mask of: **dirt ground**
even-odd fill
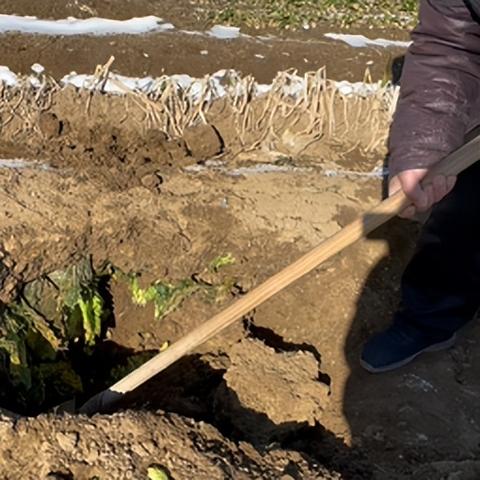
[[[173,478],[362,478],[395,479],[418,478],[476,478],[479,438],[476,400],[480,387],[476,378],[476,327],[447,355],[434,354],[396,373],[375,377],[360,371],[357,361],[360,347],[367,336],[387,323],[397,301],[400,273],[411,251],[416,232],[415,227],[396,220],[369,239],[351,247],[135,392],[122,406],[128,411],[116,416],[74,417],[42,416],[32,419],[4,420],[0,452],[5,478],[92,478],[120,472],[114,478],[144,478],[147,466],[158,463],[169,469]],[[1,170],[2,298],[9,302],[21,284],[68,264],[88,252],[100,266],[106,259],[124,271],[140,272],[145,283],[157,279],[181,279],[202,271],[211,259],[228,251],[238,260],[224,272],[237,279],[234,297],[267,278],[380,200],[383,185],[379,179],[354,176],[326,177],[324,164],[367,173],[382,160],[381,149],[365,158],[323,144],[318,146],[324,157],[316,164],[302,157],[289,159],[286,170],[258,173],[254,165],[285,165],[284,153],[254,151],[236,156],[223,155],[223,167],[205,165],[203,156],[220,148],[214,137],[199,136],[198,149],[190,137],[190,151],[181,140],[169,140],[148,130],[135,136],[130,116],[123,131],[108,123],[102,102],[115,103],[108,97],[93,98],[88,116],[85,111],[86,97],[80,93],[76,107],[69,90],[56,97],[50,110],[42,112],[32,129],[21,130],[19,145],[11,141],[15,120],[5,128],[1,143],[4,158],[24,157],[42,162]],[[116,322],[105,347],[127,352],[156,351],[165,341],[174,342],[232,300],[214,304],[194,295],[162,321],[154,320],[152,309],[133,306],[128,292],[112,285]],[[25,455],[25,445],[38,445],[34,459]],[[68,123],[69,134],[58,133]]]
[[[419,226],[395,219],[371,236],[344,251],[125,398],[116,413],[87,416],[43,414],[29,419],[4,410],[0,420],[0,479],[146,479],[149,466],[161,466],[171,479],[278,479],[475,480],[480,476],[480,439],[478,322],[471,323],[452,350],[430,355],[399,371],[375,377],[359,369],[358,358],[364,339],[387,324],[397,304],[400,275],[412,251]],[[382,142],[372,146],[369,135],[385,129],[385,115],[360,117],[366,103],[333,103],[330,112],[345,111],[352,124],[354,119],[362,126],[335,139],[325,134],[306,149],[305,140],[290,130],[283,116],[273,134],[254,148],[239,149],[237,117],[222,105],[207,112],[207,125],[185,130],[183,136],[168,135],[147,121],[135,100],[67,89],[46,91],[47,101],[39,105],[31,93],[2,91],[0,154],[3,160],[0,170],[0,301],[10,303],[23,284],[91,254],[97,267],[108,261],[123,271],[139,273],[144,284],[160,279],[176,280],[205,275],[205,267],[213,258],[229,253],[237,260],[220,274],[236,280],[227,297],[216,303],[195,294],[162,320],[155,320],[152,307],[135,306],[125,285],[110,283],[115,323],[101,347],[103,355],[95,370],[108,370],[107,363],[133,352],[157,352],[162,344],[174,342],[381,200],[384,182],[370,173],[384,162],[385,148]],[[87,71],[116,51],[106,47],[112,41],[127,45],[128,61],[118,66],[122,74],[157,74],[163,46],[154,36],[135,39],[82,39],[85,61],[77,50],[64,50],[70,40],[36,37],[35,48],[26,47],[31,37],[0,36],[9,68],[27,71],[31,62],[41,62],[58,77],[73,69]],[[124,17],[149,13],[172,19],[154,2],[125,2],[120,14],[107,2],[65,3],[0,2],[2,13],[25,13],[54,18],[95,14]],[[266,59],[264,70],[244,62],[242,50],[214,55],[219,68],[242,64],[267,82],[279,68],[300,67],[290,60],[310,54],[316,58],[307,68],[324,62],[318,47],[295,40],[280,40],[293,49],[283,64],[276,44],[264,46],[276,52]],[[190,52],[199,64],[170,54],[164,61],[166,72],[200,74],[213,72],[217,64],[199,58],[203,37]],[[346,50],[351,57],[327,62],[339,72],[360,72],[364,65],[356,50]],[[165,3],[181,28],[200,27],[174,5]],[[252,125],[260,125],[261,110],[256,103],[251,112]],[[385,69],[385,54],[370,49],[368,55],[378,56],[380,69]],[[158,57],[140,57],[147,44]],[[250,54],[261,44],[247,39]]]
[[[323,27],[303,32],[290,32],[288,36],[275,31],[245,31],[249,36],[231,40],[220,40],[203,34],[193,35],[189,32],[204,32],[212,26],[204,19],[201,4],[193,5],[185,1],[144,1],[136,2],[122,1],[120,8],[116,2],[84,1],[59,2],[55,0],[36,2],[24,1],[14,2],[1,0],[0,11],[6,14],[33,15],[43,18],[66,18],[70,16],[81,18],[94,16],[123,19],[147,15],[156,15],[174,24],[177,30],[166,33],[154,33],[142,36],[74,37],[53,37],[38,35],[3,34],[0,38],[2,53],[2,64],[8,65],[13,71],[28,74],[32,64],[39,63],[58,79],[73,71],[80,73],[92,72],[98,64],[104,64],[113,54],[116,60],[114,69],[125,75],[137,76],[170,74],[187,74],[198,77],[223,69],[236,69],[245,75],[252,74],[260,82],[269,83],[278,71],[294,68],[301,74],[327,65],[329,77],[334,79],[356,81],[362,80],[367,66],[376,80],[383,78],[386,74],[385,67],[389,60],[403,54],[405,49],[375,47],[371,48],[351,49],[345,43],[331,41],[322,36],[330,29]],[[406,39],[406,32],[386,32],[364,29],[348,33],[361,33],[373,38],[385,36]]]
[[[198,163],[181,143],[152,136],[149,129],[125,158],[125,145],[132,141],[127,129],[117,132],[113,146],[111,125],[98,132],[98,119],[102,117],[102,103],[93,100],[90,115],[86,116],[83,103],[76,108],[66,107],[60,117],[71,129],[69,136],[59,135],[59,99],[54,100],[52,111],[42,112],[38,122],[41,134],[25,129],[21,148],[11,143],[14,121],[4,131],[1,150],[10,157],[34,158],[44,163],[2,169],[3,260],[6,270],[1,291],[5,302],[14,297],[17,287],[43,273],[65,266],[87,252],[93,255],[96,266],[108,260],[125,272],[140,272],[144,281],[162,278],[178,279],[200,271],[215,256],[228,251],[238,260],[227,272],[236,277],[239,291],[246,291],[333,232],[359,210],[362,203],[373,204],[379,197],[377,182],[353,182],[349,179],[325,177],[320,167],[284,173],[229,175],[228,171],[268,160],[256,151],[236,159],[225,157],[226,172],[211,170],[188,171],[184,168]],[[173,478],[189,478],[182,468],[189,469],[199,478],[243,478],[268,478],[338,478],[335,462],[345,465],[343,449],[327,461],[304,452],[304,447],[281,448],[281,444],[303,443],[303,433],[314,436],[332,452],[337,452],[336,440],[320,426],[331,399],[331,383],[323,373],[327,363],[310,343],[275,345],[276,333],[284,335],[284,318],[270,335],[257,321],[255,315],[214,340],[138,392],[124,406],[141,412],[87,419],[40,416],[32,420],[5,421],[5,450],[1,450],[6,478],[35,478],[55,472],[80,478],[130,471],[133,478],[143,478],[148,463],[159,463],[170,469]],[[225,305],[210,304],[194,297],[160,323],[154,319],[152,310],[133,306],[128,293],[112,285],[116,323],[108,342],[128,351],[155,350],[166,341],[173,342]],[[222,433],[207,425],[198,435],[205,446],[218,441],[225,460],[197,461],[181,436],[189,429],[188,417],[217,426]],[[252,360],[257,372],[262,361],[271,378],[268,390],[251,389]],[[26,459],[18,434],[29,444],[36,441],[44,454]],[[120,439],[98,437],[99,427],[118,431],[126,445],[120,448]],[[128,449],[146,442],[152,451],[133,455]],[[72,155],[65,155],[64,143],[79,145]],[[52,431],[60,439],[58,444],[44,443]],[[208,142],[196,149],[190,139],[190,148],[204,156]],[[172,451],[165,442],[187,449],[185,453]],[[77,139],[76,122],[88,129]],[[134,422],[135,441],[124,424]],[[169,441],[152,437],[154,431],[162,431]],[[245,445],[247,453],[240,452],[231,441]],[[181,414],[182,418],[156,411],[160,409]],[[260,420],[264,426],[260,431],[247,425],[257,425]],[[184,468],[175,464],[178,458],[184,458]],[[286,416],[285,404],[292,405]]]

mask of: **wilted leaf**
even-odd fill
[[[47,321],[44,316],[28,305],[25,301],[21,300],[18,304],[13,306],[7,315],[14,315],[24,323],[25,327],[29,327],[30,339],[36,334],[40,336],[45,341],[41,342],[39,338],[35,343],[39,350],[36,354],[39,358],[53,358],[56,352],[63,346],[63,342],[57,336],[52,324]]]
[[[25,285],[22,292],[22,296],[24,307],[27,306],[36,311],[40,315],[47,319],[56,326],[60,325],[62,321],[62,313],[61,306],[63,302],[60,296],[58,288],[48,277],[44,277],[33,281]]]
[[[183,301],[201,288],[199,284],[190,279],[180,281],[177,285],[175,285],[164,282],[157,282],[154,286],[156,293],[154,300],[155,308],[155,318],[161,319],[179,307]]]
[[[210,263],[209,268],[209,270],[212,271],[216,272],[220,269],[226,266],[234,264],[236,260],[230,253],[227,254],[216,258]]]
[[[132,293],[132,298],[134,303],[140,306],[145,306],[148,302],[153,301],[156,295],[156,291],[154,286],[150,286],[150,287],[146,289],[142,289],[139,284],[138,277],[134,276],[130,278],[130,285]]]
[[[96,292],[92,296],[85,298],[87,299],[81,298],[78,301],[78,305],[82,313],[83,325],[85,333],[85,340],[87,345],[91,346],[95,344],[96,339],[100,336],[102,324],[104,301]]]
[[[169,476],[162,467],[148,467],[147,472],[149,480],[169,480]]]
[[[28,390],[31,386],[31,375],[26,356],[26,350],[24,341],[19,337],[12,334],[8,337],[0,339],[0,351],[4,351],[7,355],[9,363],[8,369],[9,371],[10,380],[14,386],[21,386]]]
[[[162,280],[157,281],[146,289],[142,289],[139,284],[138,277],[133,275],[127,275],[117,270],[115,274],[115,279],[127,279],[132,293],[132,300],[136,305],[144,306],[150,302],[154,303],[156,319],[161,319],[177,309],[182,303],[186,299],[198,291],[205,293],[212,300],[218,302],[224,299],[231,291],[235,282],[230,279],[216,285],[197,276],[181,280],[175,283]],[[223,256],[219,256],[210,263],[208,270],[213,274],[223,267],[233,264],[235,260],[231,254],[228,254]]]

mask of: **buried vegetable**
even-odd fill
[[[151,302],[155,305],[155,317],[158,321],[181,306],[183,301],[197,292],[202,293],[205,300],[219,302],[235,289],[234,279],[220,280],[217,276],[218,270],[235,262],[231,255],[216,257],[201,273],[176,281],[158,280],[143,290],[140,286],[138,275],[134,273],[126,274],[110,265],[96,273],[89,257],[64,269],[47,274],[25,285],[20,292],[17,300],[0,311],[0,378],[3,388],[0,394],[1,406],[22,413],[38,413],[69,398],[88,394],[96,385],[118,380],[153,356],[157,351],[141,352],[131,352],[118,364],[97,368],[98,355],[102,355],[102,350],[98,348],[106,338],[107,329],[113,325],[112,300],[108,288],[111,281],[125,282],[130,288],[133,303],[142,307]],[[168,349],[168,341],[159,350]],[[209,281],[203,279],[210,274]]]
[[[108,316],[104,300],[99,292],[99,277],[95,275],[90,259],[85,259],[63,270],[59,270],[44,276],[24,286],[16,302],[4,308],[0,315],[0,373],[3,385],[7,385],[2,391],[0,398],[8,404],[14,400],[17,406],[28,410],[34,406],[38,406],[58,398],[83,392],[83,381],[72,365],[69,350],[89,355],[101,335],[103,323]]]

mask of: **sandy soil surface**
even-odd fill
[[[412,250],[417,228],[397,220],[330,261],[125,399],[120,416],[99,415],[92,418],[42,415],[34,419],[3,419],[1,455],[4,478],[100,478],[112,472],[129,472],[130,478],[145,478],[147,466],[157,463],[170,470],[172,478],[321,478],[400,479],[477,478],[479,437],[477,400],[480,388],[475,372],[480,359],[476,346],[478,325],[474,324],[449,353],[429,355],[414,365],[388,375],[372,376],[360,370],[357,361],[361,345],[368,335],[387,324],[396,305],[400,273]],[[325,176],[324,166],[368,172],[382,161],[383,146],[365,157],[325,138],[308,157],[265,150],[232,154],[229,150],[228,122],[220,122],[221,141],[204,129],[186,134],[188,144],[139,127],[133,110],[129,116],[105,115],[107,104],[113,112],[126,105],[123,99],[96,94],[89,103],[86,95],[69,89],[52,95],[51,103],[35,110],[27,94],[0,136],[2,157],[40,160],[43,165],[1,169],[2,300],[9,302],[21,284],[69,264],[89,252],[98,266],[108,260],[124,271],[140,272],[145,282],[163,278],[174,280],[201,274],[208,262],[219,254],[231,253],[238,261],[225,269],[224,275],[236,278],[236,288],[217,305],[195,294],[162,321],[155,320],[152,309],[133,305],[128,290],[111,284],[116,325],[103,347],[116,362],[126,352],[157,351],[163,343],[175,341],[240,295],[283,267],[380,200],[383,187],[379,178]],[[260,164],[283,165],[287,169],[260,174],[253,167]],[[207,155],[217,155],[223,148],[222,167],[205,165]],[[36,445],[34,459],[26,454],[26,445]],[[243,174],[231,174],[246,166]]]

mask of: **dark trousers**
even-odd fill
[[[459,175],[456,186],[452,192],[433,208],[431,215],[424,226],[418,242],[416,251],[402,278],[402,299],[400,308],[395,317],[395,321],[406,324],[425,333],[442,337],[453,333],[471,319],[480,305],[480,162],[477,163]]]

